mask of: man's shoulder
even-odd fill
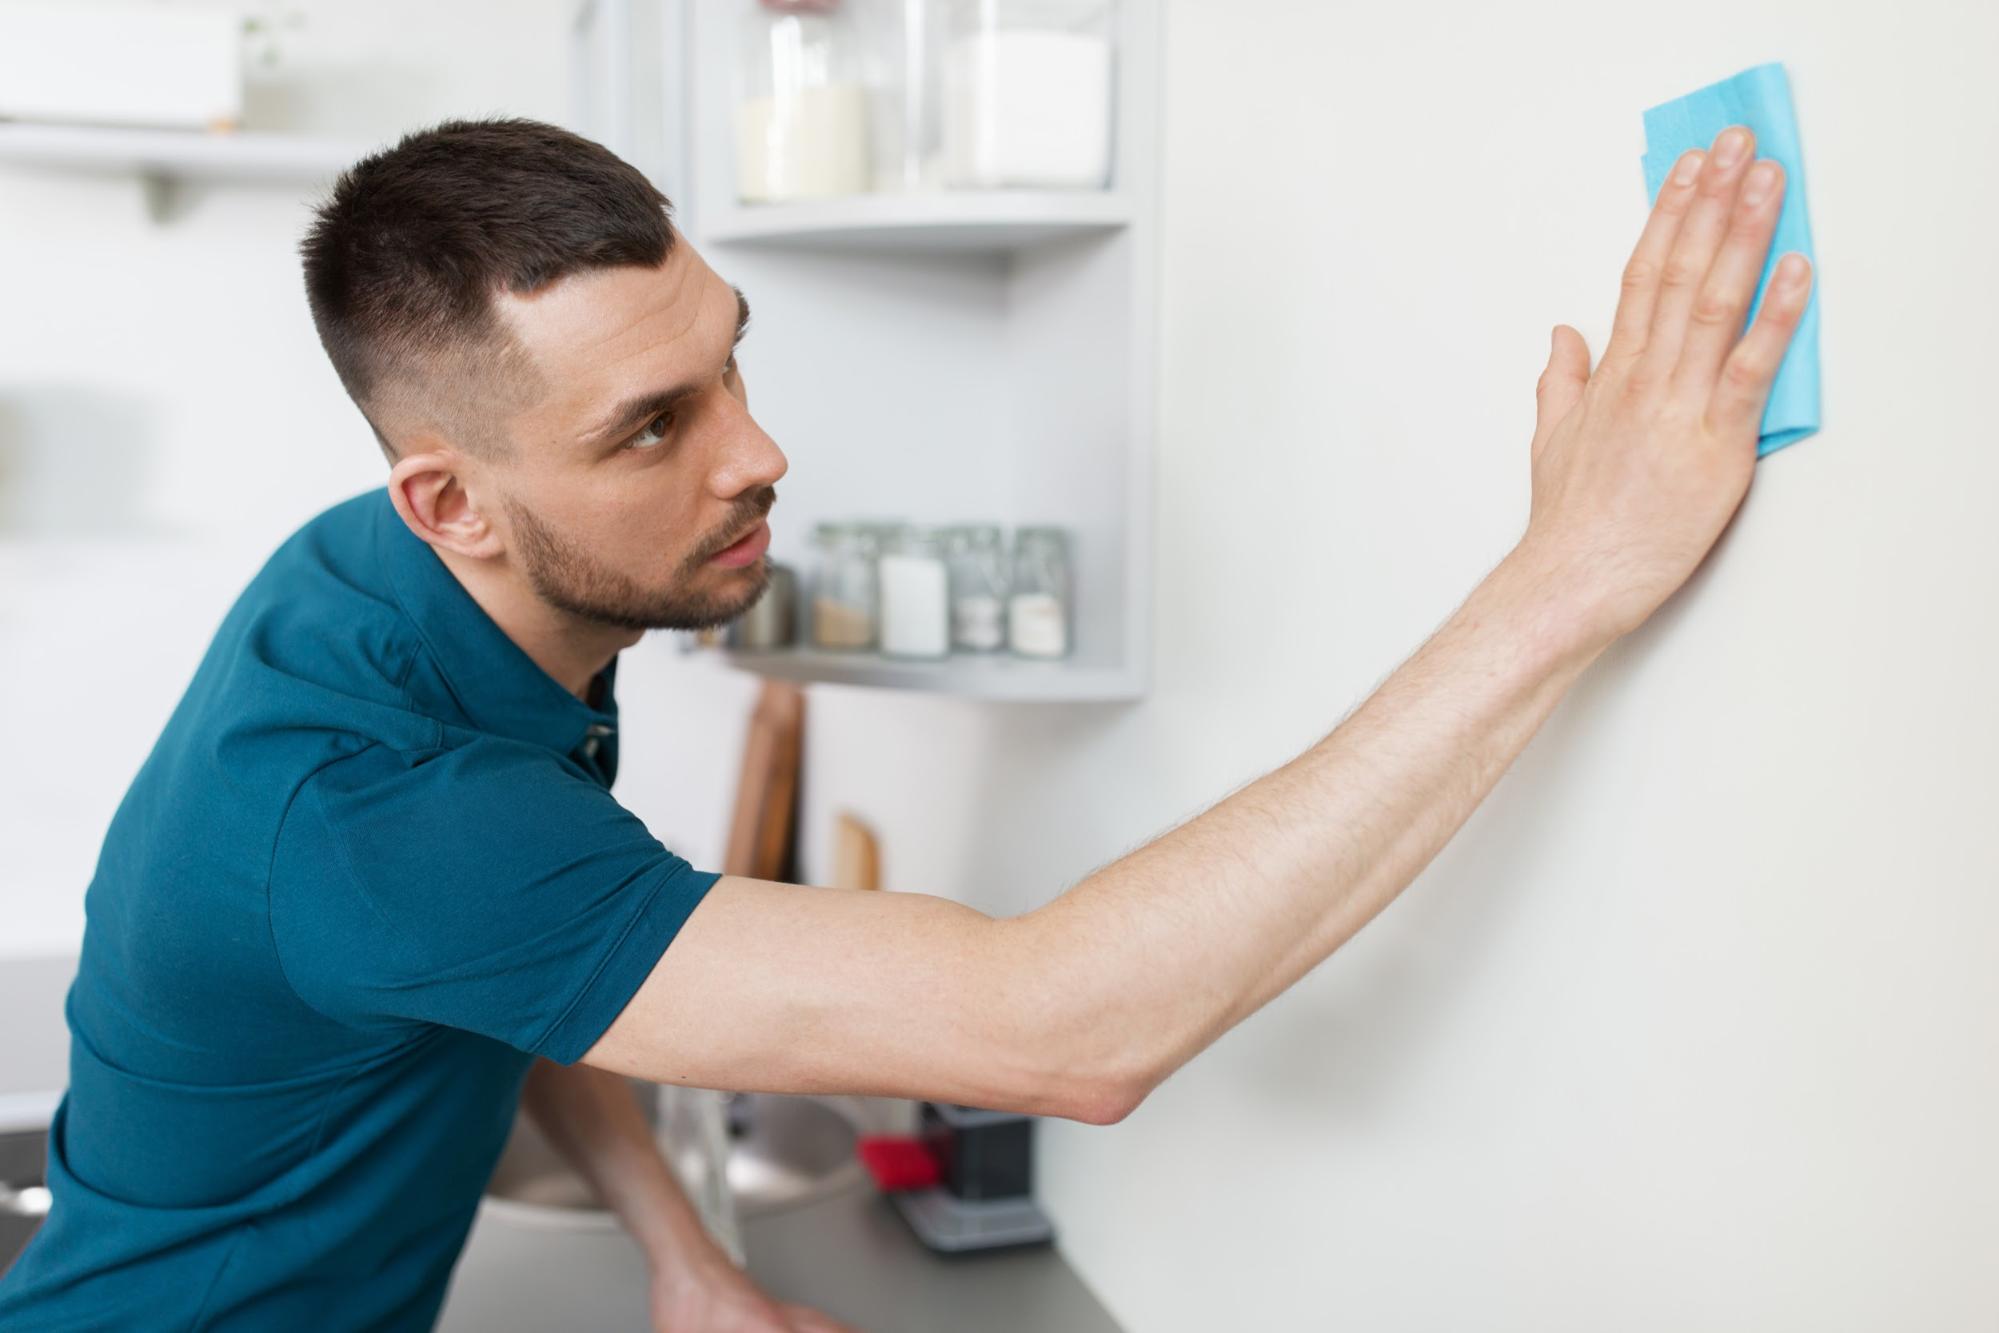
[[[378,489],[339,502],[304,523],[276,550],[247,585],[217,633],[187,701],[211,733],[236,741],[255,740],[264,749],[284,749],[288,742],[347,731],[357,740],[406,746],[426,744],[437,728],[405,696],[401,685],[423,644],[399,601],[381,556],[381,523],[396,518],[384,492]],[[305,745],[307,753],[319,753],[318,742]]]
[[[300,524],[279,546],[266,563],[264,573],[287,571],[302,566],[333,568],[350,573],[375,573],[379,564],[380,526],[384,519],[396,518],[385,488],[376,487],[334,503]]]

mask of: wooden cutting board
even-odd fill
[[[800,686],[770,680],[763,685],[748,725],[734,811],[723,865],[725,874],[775,881],[784,878],[796,836],[795,814],[802,756],[804,694]],[[835,816],[831,887],[878,889],[880,885],[879,844],[871,828],[850,813],[842,812]]]
[[[878,889],[880,885],[880,864],[878,843],[871,830],[851,814],[843,812],[836,816],[834,832],[832,887],[867,889]]]
[[[794,831],[793,824],[802,750],[804,695],[801,687],[782,681],[766,681],[749,722],[732,821],[723,864],[724,874],[776,881],[784,875]]]

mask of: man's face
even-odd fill
[[[732,620],[756,600],[768,580],[764,515],[775,501],[774,483],[787,471],[784,455],[751,418],[734,350],[747,309],[736,292],[678,235],[667,261],[656,270],[627,266],[571,275],[531,295],[497,297],[496,308],[543,374],[548,389],[539,402],[510,418],[511,453],[483,469],[499,494],[509,551],[541,600],[579,617],[627,629],[704,627]]]

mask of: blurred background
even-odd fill
[[[45,1116],[64,1080],[61,1009],[100,837],[228,606],[273,547],[318,510],[383,480],[384,462],[312,333],[295,248],[319,192],[361,153],[444,117],[514,113],[573,126],[651,173],[692,241],[756,308],[742,356],[758,418],[789,454],[771,553],[799,575],[790,619],[720,643],[654,634],[621,660],[621,800],[697,866],[722,867],[752,706],[772,679],[806,687],[796,824],[798,878],[832,882],[840,813],[873,831],[884,887],[949,895],[1000,916],[1026,911],[1316,740],[1443,620],[1523,528],[1535,382],[1557,321],[1604,346],[1621,266],[1644,218],[1642,109],[1767,60],[1785,62],[1797,96],[1823,312],[1824,431],[1765,460],[1738,522],[1685,591],[1600,663],[1409,895],[1332,961],[1222,1039],[1117,1126],[1038,1125],[1034,1191],[1097,1325],[1028,1318],[1014,1327],[1482,1329],[1990,1329],[1997,1324],[1999,833],[1994,833],[1999,459],[1984,401],[1999,108],[1989,89],[1999,12],[1970,0],[1910,0],[1884,25],[1874,7],[1781,0],[1675,6],[1281,3],[757,3],[711,0],[0,4],[0,1122]],[[609,1289],[631,1274],[547,1234],[550,1269]]]

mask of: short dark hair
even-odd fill
[[[499,292],[527,293],[572,273],[624,265],[659,266],[672,248],[671,203],[641,172],[601,145],[562,128],[520,117],[444,121],[358,161],[338,178],[300,245],[308,301],[316,329],[338,375],[393,463],[397,451],[383,430],[383,420],[440,425],[468,449],[502,453],[509,442],[495,437],[493,401],[538,390],[533,366],[496,317],[491,300]]]

